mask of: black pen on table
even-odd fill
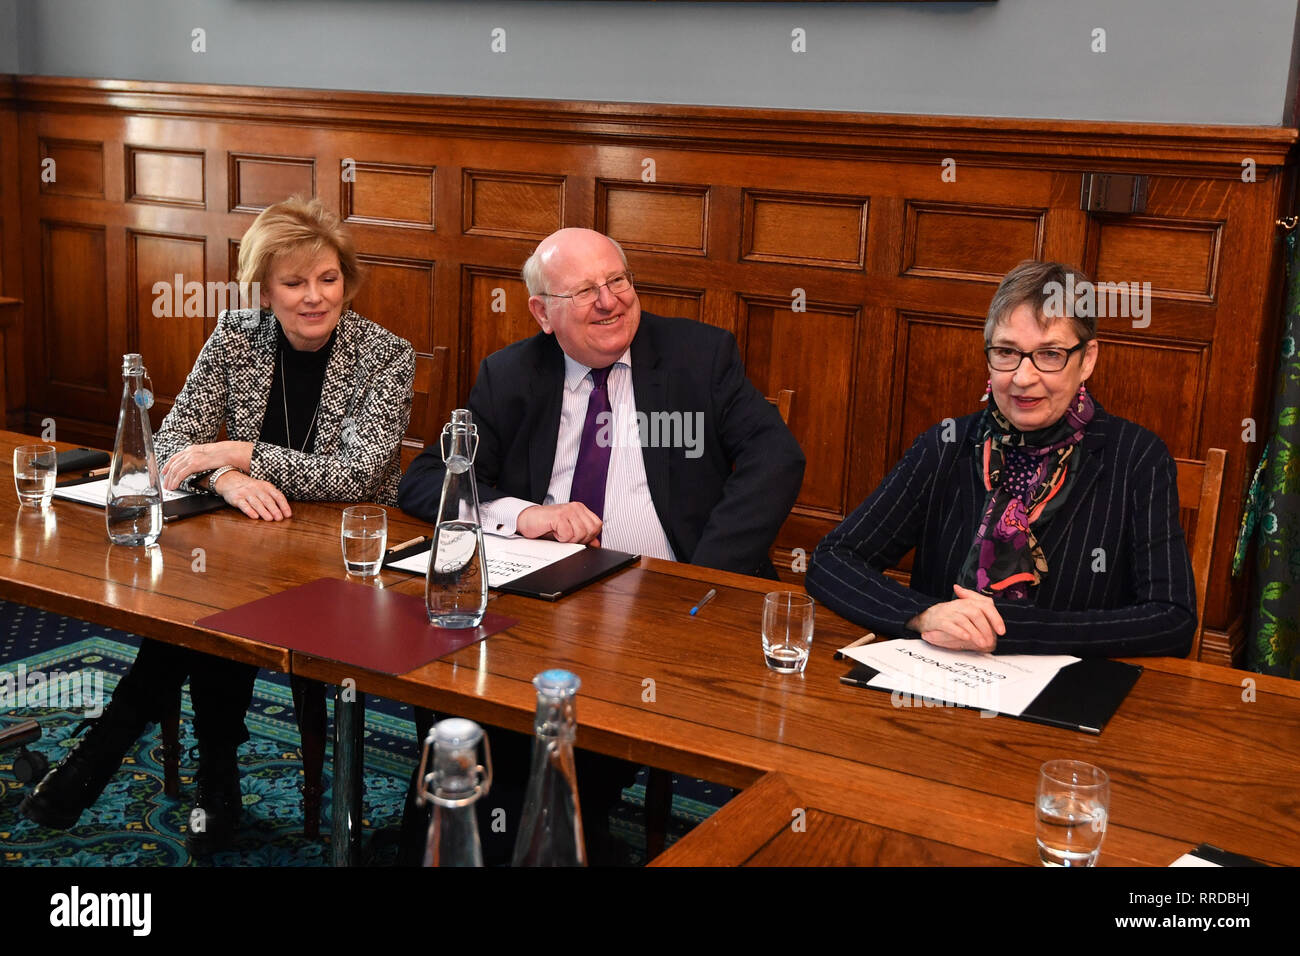
[[[698,603],[688,612],[693,616],[716,596],[717,592],[716,589],[710,589]]]

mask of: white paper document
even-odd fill
[[[109,479],[105,479],[67,486],[56,486],[53,494],[57,498],[93,505],[101,508],[106,507]],[[163,490],[163,503],[183,498],[189,497],[195,493],[181,490]]]
[[[843,655],[881,672],[868,682],[870,686],[892,690],[911,696],[935,699],[1018,717],[1052,680],[1061,668],[1080,659],[1069,655],[1001,655],[944,649],[918,640],[896,639],[840,650]]]
[[[488,569],[489,587],[496,588],[584,549],[585,545],[573,543],[563,543],[542,539],[531,539],[515,536],[508,537],[483,533]],[[425,550],[392,563],[389,567],[419,574],[427,573],[431,549]]]

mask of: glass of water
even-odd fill
[[[765,595],[762,623],[762,645],[767,667],[779,673],[801,673],[805,668],[811,647],[814,630],[814,600],[801,592],[779,591]]]
[[[359,505],[345,508],[342,516],[341,541],[345,567],[348,574],[365,577],[378,575],[383,560],[387,536],[387,512],[383,507],[374,505]]]
[[[20,446],[14,450],[13,465],[16,490],[21,505],[29,505],[44,509],[49,505],[54,490],[57,472],[57,451],[52,445],[36,444]]]
[[[1044,866],[1087,867],[1095,865],[1106,830],[1110,797],[1109,777],[1102,769],[1082,761],[1060,759],[1045,762],[1040,769],[1036,805],[1036,830],[1039,855]]]

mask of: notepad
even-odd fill
[[[542,539],[531,539],[518,536],[503,536],[483,533],[490,587],[498,589],[509,583],[548,566],[573,554],[586,550],[585,545],[574,543],[563,543]],[[432,542],[426,540],[415,552],[386,563],[386,567],[421,575],[426,574]]]
[[[1058,655],[994,655],[942,649],[918,640],[899,640],[842,649],[839,653],[862,663],[840,678],[842,683],[890,692],[896,706],[931,706],[937,701],[955,706],[980,709],[982,716],[1002,715],[1098,735],[1142,674],[1141,666],[1103,658],[1081,659]],[[922,659],[931,672],[899,662]],[[875,663],[887,665],[882,671]]]
[[[185,491],[163,489],[163,516],[166,521],[221,509],[228,506],[222,497],[212,495],[206,495]],[[102,509],[106,508],[109,478],[65,482],[56,486],[53,493],[54,497],[96,507]]]

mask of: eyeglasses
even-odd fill
[[[608,288],[613,295],[618,296],[632,288],[634,276],[631,272],[627,271],[609,278],[606,282],[594,285],[585,286],[571,293],[562,294],[556,293],[540,293],[544,296],[550,297],[571,299],[574,305],[581,307],[589,306],[597,300],[601,288]]]
[[[995,346],[985,347],[985,352],[989,367],[996,371],[1009,372],[1018,370],[1025,357],[1029,357],[1033,365],[1041,372],[1057,372],[1064,369],[1071,355],[1075,352],[1086,347],[1087,342],[1080,342],[1069,349],[1059,348],[1043,348],[1028,352],[1008,347]]]

